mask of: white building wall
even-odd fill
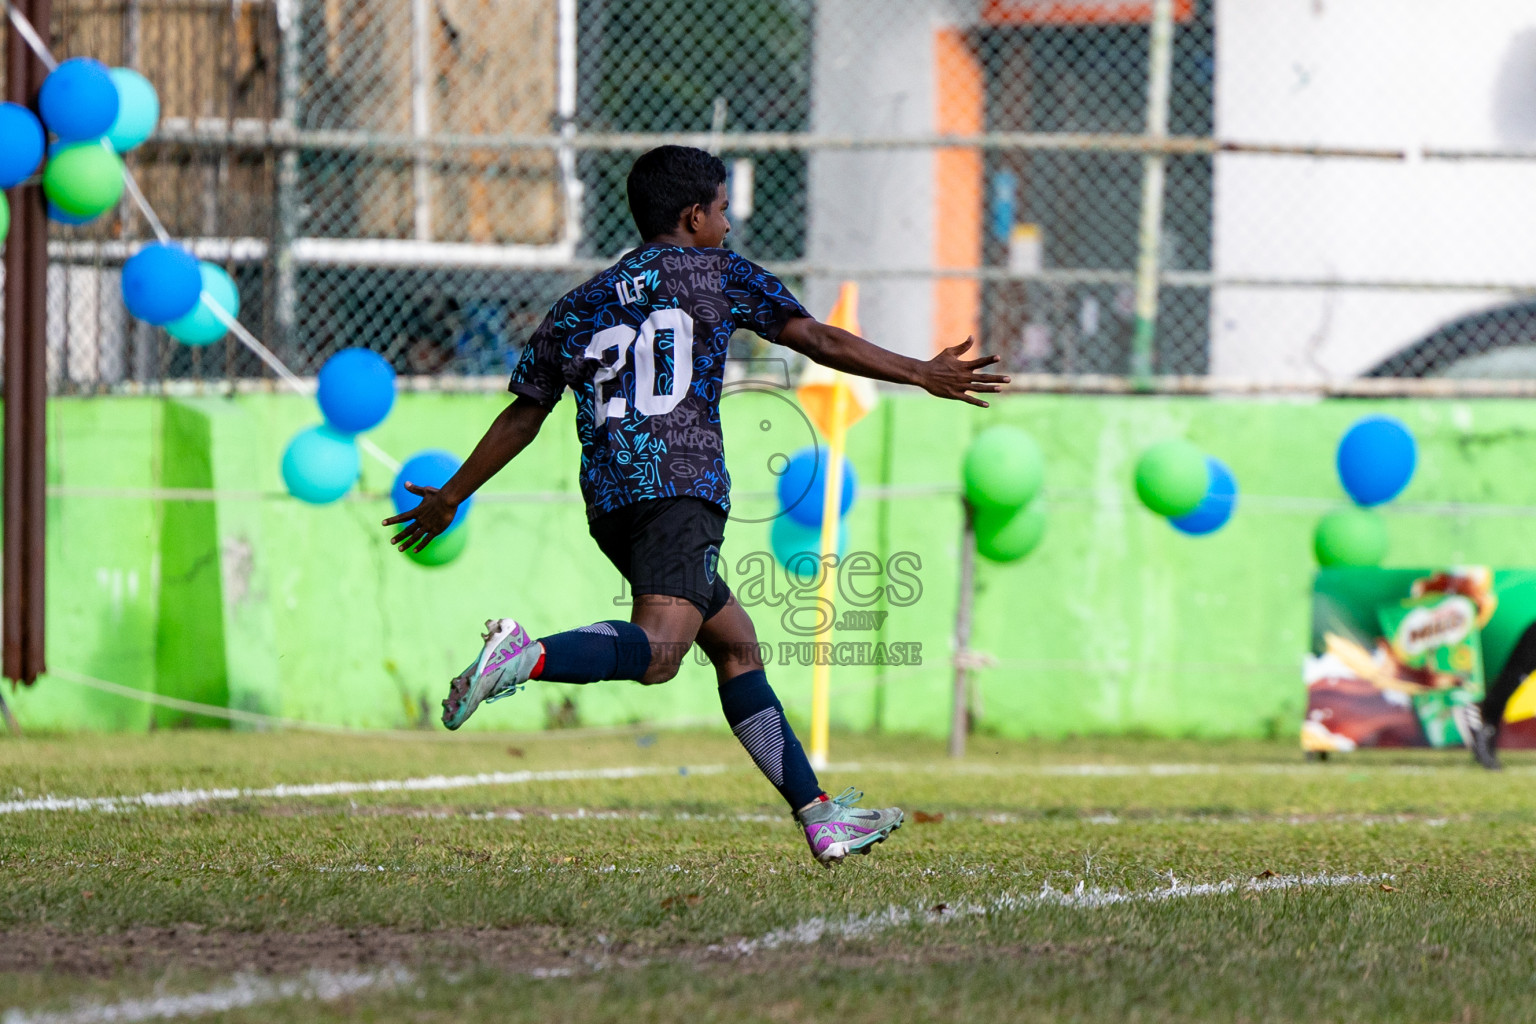
[[[979,5],[943,0],[820,0],[816,5],[812,94],[812,131],[818,134],[863,136],[926,135],[935,131],[934,29],[973,20]],[[808,163],[809,219],[807,257],[813,264],[877,268],[932,267],[934,250],[934,162],[932,149],[811,150]],[[932,355],[933,291],[929,278],[867,279],[860,282],[860,323],[866,336],[882,346],[922,359]],[[829,276],[808,280],[806,302],[819,318],[830,312],[841,279]]]
[[[1436,146],[1507,148],[1536,145],[1536,4],[1529,0],[1217,0],[1216,135],[1224,140],[1406,147]],[[1447,283],[1536,282],[1536,163],[1342,160],[1224,154],[1215,158],[1214,268],[1218,277],[1395,280]],[[1223,286],[1212,295],[1212,373],[1239,377],[1313,379],[1355,375],[1454,317],[1509,301],[1506,295],[1487,291],[1285,290]]]

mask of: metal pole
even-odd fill
[[[969,653],[974,597],[974,571],[975,549],[974,514],[969,503],[963,501],[964,519],[961,541],[960,588],[956,618],[954,648],[954,671],[952,720],[947,753],[953,758],[963,758],[970,729],[969,690]]]
[[[45,670],[44,613],[47,351],[47,222],[40,188],[35,185],[11,189],[12,225],[5,252],[4,490],[3,495],[4,553],[3,671],[6,678],[30,684]],[[47,71],[8,22],[7,99],[31,107]],[[51,21],[50,0],[18,0],[14,9],[47,35]]]
[[[414,140],[424,140],[430,131],[429,84],[431,57],[429,0],[411,0],[411,118],[412,136]],[[424,150],[418,149],[413,164],[414,234],[416,239],[424,241],[432,238],[430,183],[430,167]]]
[[[1153,371],[1158,300],[1159,250],[1161,246],[1166,158],[1165,151],[1148,151],[1143,160],[1142,203],[1138,242],[1139,249],[1136,275],[1135,320],[1132,347],[1131,376],[1140,380],[1149,377]],[[1153,0],[1146,122],[1146,135],[1150,143],[1161,144],[1167,140],[1173,33],[1173,0]]]
[[[285,352],[291,360],[294,354],[296,319],[296,273],[292,249],[297,230],[298,152],[292,139],[298,128],[299,63],[300,59],[300,0],[277,0],[276,12],[279,36],[278,88],[279,92],[279,121],[284,137],[277,167],[274,235],[271,253],[275,278],[274,315],[276,336],[273,340],[278,351]]]
[[[558,0],[558,108],[559,133],[562,139],[575,138],[578,101],[578,17],[577,0]],[[583,186],[579,177],[575,149],[567,144],[557,149],[557,160],[564,192],[565,216],[563,238],[573,254],[582,238]]]

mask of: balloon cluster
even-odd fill
[[[360,458],[355,435],[378,426],[391,410],[395,396],[395,371],[383,357],[365,348],[349,348],[332,355],[319,371],[317,399],[325,422],[301,431],[287,444],[280,466],[285,484],[291,496],[307,503],[321,505],[337,501],[352,489],[360,473]]]
[[[396,372],[382,356],[366,348],[347,348],[328,358],[318,374],[317,402],[325,422],[302,430],[287,444],[280,468],[289,495],[310,504],[323,505],[337,501],[351,490],[360,475],[361,462],[356,436],[381,424],[392,409],[396,393]],[[439,488],[459,469],[460,462],[448,452],[428,449],[411,457],[397,471],[390,494],[397,513],[415,508],[421,499],[406,489],[406,483]],[[468,539],[464,524],[471,502],[463,502],[448,529],[433,539],[424,549],[407,553],[414,562],[429,567],[446,565],[463,551]]]
[[[1352,425],[1341,440],[1336,457],[1338,477],[1355,506],[1327,513],[1319,522],[1314,533],[1314,550],[1319,564],[1325,567],[1346,566],[1367,567],[1380,565],[1388,550],[1388,537],[1385,522],[1374,509],[1396,498],[1409,485],[1417,465],[1417,445],[1406,425],[1396,418],[1380,415],[1364,417]]]
[[[0,102],[0,190],[24,183],[43,164],[42,183],[51,219],[70,226],[89,223],[118,205],[125,188],[123,155],[149,139],[159,121],[160,103],[153,85],[139,73],[129,68],[111,68],[89,57],[65,59],[43,82],[38,101],[41,120],[24,106]],[[214,263],[200,262],[183,247],[157,243],[143,247],[124,266],[122,284],[125,306],[137,319],[163,327],[175,338],[194,347],[213,343],[228,332],[223,319],[209,307],[212,301],[231,319],[239,315],[239,294],[230,275]],[[0,238],[9,230],[9,208],[0,194]]]
[[[0,188],[11,188],[29,179],[48,156],[43,172],[43,186],[52,218],[68,224],[85,224],[116,206],[124,191],[124,168],[121,156],[144,142],[153,132],[160,115],[159,101],[153,86],[137,72],[127,68],[110,68],[93,58],[79,57],[63,61],[44,81],[39,96],[40,120],[25,108],[13,103],[0,104]],[[48,145],[44,126],[56,139]],[[0,217],[0,226],[9,219]]]
[[[807,446],[792,455],[779,473],[777,489],[781,509],[770,530],[770,544],[776,559],[789,571],[807,579],[814,579],[820,566],[821,538],[828,470],[831,464],[830,451],[824,446]],[[857,477],[845,457],[842,462],[841,489],[838,513],[837,555],[840,559],[847,552],[849,537],[846,517],[854,502],[857,489]]]
[[[1238,492],[1235,477],[1224,463],[1183,439],[1171,439],[1155,444],[1142,453],[1135,466],[1134,479],[1137,496],[1152,511],[1165,517],[1174,528],[1190,536],[1203,536],[1216,532],[1230,520],[1235,510]]]
[[[330,357],[319,372],[317,398],[325,422],[299,432],[288,444],[282,460],[282,475],[290,495],[310,504],[328,504],[341,498],[352,488],[360,473],[360,458],[355,436],[380,424],[391,409],[395,394],[395,375],[392,367],[378,354],[363,348],[347,348]]]
[[[1020,560],[1037,548],[1046,528],[1046,514],[1036,499],[1043,483],[1044,459],[1038,444],[1029,434],[1015,427],[1003,425],[988,428],[976,436],[966,450],[962,470],[965,497],[974,512],[973,522],[977,552],[993,562],[1004,563]]]

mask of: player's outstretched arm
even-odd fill
[[[986,407],[990,404],[970,393],[997,393],[1011,379],[1007,376],[979,372],[981,368],[998,362],[998,356],[967,360],[960,358],[973,345],[973,338],[945,349],[928,361],[922,361],[885,350],[850,332],[803,317],[790,320],[777,336],[779,342],[819,363],[842,371],[877,380],[919,386],[936,396]]]
[[[384,520],[383,526],[408,524],[390,541],[403,551],[420,550],[450,525],[459,505],[517,456],[537,435],[550,409],[520,396],[496,418],[461,467],[441,488],[423,487],[407,481],[405,487],[423,500],[416,507]]]

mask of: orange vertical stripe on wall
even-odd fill
[[[974,268],[981,265],[983,210],[983,159],[979,149],[936,149],[934,160],[934,225],[933,264],[938,267]],[[984,84],[981,64],[962,29],[940,28],[934,32],[935,129],[937,134],[977,134],[984,130]],[[979,333],[980,282],[973,279],[939,279],[934,282],[933,345],[934,352]]]

